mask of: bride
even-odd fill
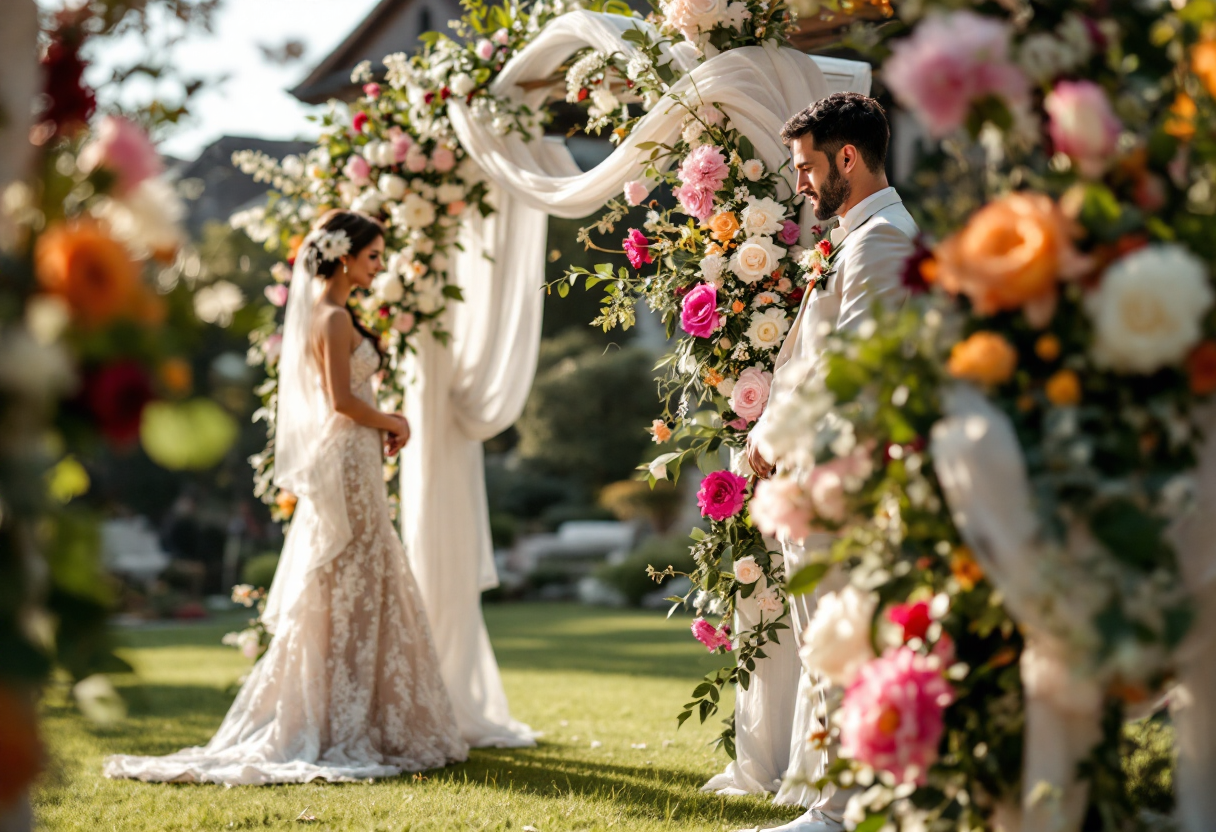
[[[382,362],[374,340],[348,313],[347,298],[354,287],[367,288],[382,266],[385,232],[375,220],[354,211],[333,211],[322,217],[297,254],[285,320],[276,421],[276,484],[301,498],[262,617],[274,638],[265,656],[257,663],[210,743],[161,757],[111,756],[104,763],[105,776],[153,781],[215,782],[231,785],[367,779],[438,767],[467,758],[467,745],[460,737],[413,575],[391,521],[382,475],[381,432],[389,454],[395,454],[410,437],[405,417],[379,411],[373,403],[371,380]]]

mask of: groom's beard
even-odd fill
[[[812,192],[807,195],[814,197],[814,213],[816,218],[821,221],[829,220],[837,214],[840,208],[848,199],[851,193],[851,183],[842,176],[834,160],[829,156],[829,176],[818,192]]]

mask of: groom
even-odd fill
[[[867,318],[871,307],[878,300],[888,309],[901,304],[906,294],[901,280],[904,264],[913,251],[917,226],[886,177],[885,168],[890,131],[884,111],[875,100],[856,93],[844,92],[830,95],[792,117],[782,128],[782,141],[791,149],[793,165],[797,172],[796,189],[808,199],[819,222],[840,218],[829,234],[835,257],[826,286],[806,293],[795,320],[776,358],[770,403],[790,394],[812,371],[831,332],[856,331]],[[777,829],[787,832],[840,832],[849,793],[828,787],[802,817]],[[791,598],[793,629],[800,651],[802,634],[814,612],[818,596],[842,578],[830,575],[816,593]],[[804,669],[792,743],[808,743],[813,731],[810,696],[814,681]],[[831,538],[823,535],[800,544],[783,541],[786,571],[791,576],[809,562],[811,553],[829,546]],[[763,415],[748,438],[748,462],[759,477],[768,478],[774,469],[754,440],[764,435]],[[828,756],[808,749],[806,773],[812,782],[822,775]]]

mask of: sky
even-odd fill
[[[164,154],[192,160],[206,146],[223,134],[283,139],[315,137],[316,129],[304,116],[319,109],[300,103],[287,92],[352,31],[378,0],[225,0],[213,23],[214,33],[197,35],[175,46],[173,63],[182,73],[215,79],[227,75],[226,81],[206,86],[192,101],[192,118],[169,133],[159,146]],[[107,64],[138,54],[136,42],[108,42],[104,51],[93,54],[95,78],[108,75]],[[299,40],[306,46],[303,58],[281,67],[265,60],[258,44],[276,47],[291,39]],[[130,95],[147,94],[147,89],[131,84]],[[53,0],[39,0],[43,6],[56,7],[62,4]]]

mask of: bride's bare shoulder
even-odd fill
[[[313,322],[313,338],[320,342],[346,343],[352,340],[354,333],[354,326],[350,316],[345,309],[326,303],[320,303],[316,309]]]

